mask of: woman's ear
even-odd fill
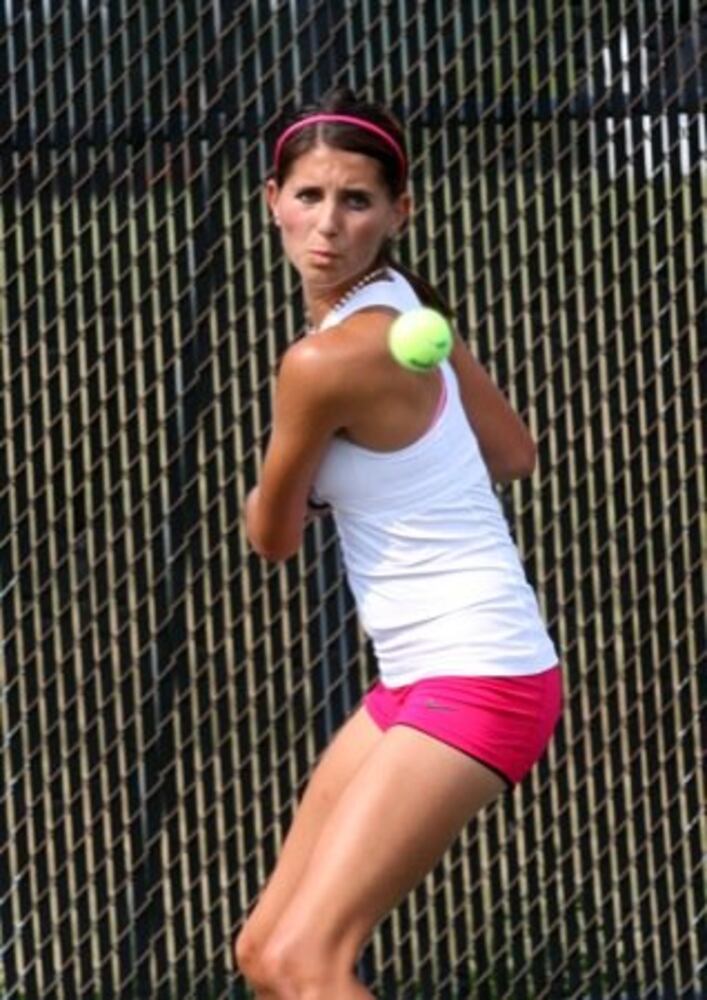
[[[389,238],[393,239],[404,231],[409,222],[412,211],[412,198],[410,194],[406,192],[399,196],[394,205],[394,216],[392,225],[389,234]]]
[[[272,215],[275,225],[280,226],[280,221],[277,209],[277,205],[279,198],[279,189],[274,179],[270,179],[266,181],[265,190],[265,196],[268,207]]]

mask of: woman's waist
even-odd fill
[[[448,615],[461,611],[477,622],[492,621],[499,617],[513,621],[538,618],[537,601],[519,562],[505,562],[476,568],[417,566],[413,572],[386,575],[379,567],[368,572],[358,572],[347,565],[347,577],[365,628],[383,633],[386,629],[444,619]]]
[[[557,651],[536,607],[489,606],[467,606],[447,611],[436,617],[395,626],[389,623],[367,629],[375,650],[382,675],[399,677],[404,673],[439,675],[445,672],[452,674],[484,674],[497,675],[534,673],[558,663]]]

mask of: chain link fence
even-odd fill
[[[634,1000],[705,997],[705,804],[699,723],[704,704],[704,481],[699,371],[706,336],[707,18],[697,1],[326,2],[7,0],[0,12],[0,378],[0,567],[2,664],[0,714],[0,995],[7,1000],[234,998],[247,995],[231,968],[230,939],[273,865],[298,796],[318,754],[374,677],[375,663],[358,628],[330,523],[312,526],[296,559],[270,567],[248,550],[239,514],[267,441],[274,372],[283,348],[303,331],[298,288],[268,224],[260,191],[282,116],[336,82],[390,103],[409,131],[416,213],[399,251],[455,304],[459,330],[529,422],[539,445],[539,471],[502,494],[508,516],[566,668],[568,708],[550,752],[528,779],[471,825],[434,872],[380,928],[361,959],[360,975],[379,998]]]

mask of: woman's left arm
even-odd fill
[[[536,462],[536,447],[529,430],[482,366],[472,355],[459,335],[455,335],[455,342],[450,360],[456,372],[462,401],[469,422],[475,433],[484,459],[492,479],[497,482],[505,483],[532,475]]]

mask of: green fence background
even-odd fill
[[[391,104],[408,128],[416,213],[399,251],[455,304],[459,330],[528,420],[540,447],[534,478],[503,491],[503,503],[565,665],[569,703],[554,745],[531,777],[473,824],[419,889],[382,925],[361,960],[360,974],[380,998],[646,1000],[705,997],[705,789],[702,769],[705,647],[703,426],[707,188],[707,18],[699,2],[551,2],[300,2],[7,0],[0,12],[0,595],[0,995],[6,1000],[233,998],[245,995],[231,968],[230,939],[270,869],[313,761],[376,673],[356,621],[330,523],[309,528],[301,553],[282,566],[267,566],[246,547],[240,512],[267,440],[274,371],[284,347],[303,332],[297,285],[268,224],[260,190],[284,115],[338,81]]]

